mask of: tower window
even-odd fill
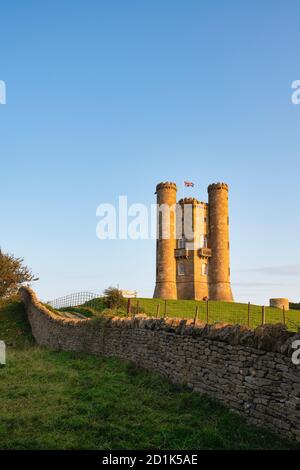
[[[202,276],[207,276],[208,274],[208,265],[205,263],[203,263],[201,267],[202,272]]]
[[[178,265],[178,275],[181,276],[185,274],[184,264],[183,262],[179,262]]]
[[[185,239],[179,239],[178,242],[178,247],[181,249],[185,249],[186,247],[186,243]]]
[[[200,248],[207,248],[207,236],[205,235],[201,235],[200,238]]]

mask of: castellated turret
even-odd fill
[[[228,185],[224,183],[213,184],[208,187],[209,205],[209,245],[212,251],[212,255],[209,268],[209,297],[214,300],[233,301],[233,299],[230,282],[230,257],[229,234],[228,190]]]
[[[166,299],[191,299],[200,300],[207,299],[214,300],[233,301],[230,283],[229,230],[228,203],[228,185],[224,183],[213,184],[208,187],[209,203],[201,202],[194,198],[185,198],[176,202],[177,187],[175,183],[167,182],[158,184],[156,188],[158,211],[158,231],[156,255],[156,283],[154,297]]]
[[[154,295],[155,298],[170,299],[177,299],[176,272],[176,262],[174,253],[176,248],[176,205],[177,187],[175,183],[169,182],[157,184],[156,190],[158,211],[158,226],[156,254],[156,283]]]

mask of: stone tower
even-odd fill
[[[233,301],[230,283],[229,228],[228,203],[228,185],[224,183],[213,184],[208,187],[209,203],[201,202],[194,198],[182,198],[176,205],[176,198],[177,188],[175,183],[159,183],[156,188],[158,211],[158,231],[156,257],[156,284],[154,297],[166,299],[191,299],[202,300],[208,298],[212,300]],[[167,216],[162,214],[161,208],[172,209]]]
[[[158,228],[156,254],[156,283],[154,295],[155,298],[170,299],[177,299],[176,272],[175,247],[176,249],[176,205],[177,187],[175,183],[169,182],[158,184],[156,188],[158,211]]]
[[[208,188],[209,204],[209,244],[212,251],[212,256],[210,261],[209,274],[209,297],[214,300],[233,301],[233,299],[230,282],[230,256],[229,233],[228,191],[228,185],[224,183],[211,184]]]
[[[201,300],[208,296],[208,285],[207,278],[209,251],[207,249],[207,232],[208,226],[207,222],[208,210],[208,205],[193,198],[183,198],[178,203],[181,209],[180,214],[182,218],[181,229],[178,230],[177,246],[175,253],[177,272],[176,280],[177,286],[178,299],[197,299]],[[189,227],[192,229],[189,235]],[[177,222],[179,227],[179,220]]]

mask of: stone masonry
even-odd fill
[[[296,340],[300,340],[300,335],[287,331],[283,325],[265,325],[253,331],[242,326],[222,324],[208,325],[177,319],[156,319],[139,315],[134,318],[109,318],[80,320],[63,318],[50,311],[38,301],[33,291],[27,288],[21,288],[20,293],[27,310],[28,317],[34,337],[39,345],[59,350],[82,352],[109,357],[113,356],[130,361],[143,368],[157,372],[174,383],[183,384],[198,392],[208,394],[248,419],[251,423],[266,427],[287,438],[300,441],[300,367],[293,364],[291,358],[294,351],[291,344]]]
[[[233,301],[230,280],[230,256],[229,233],[228,198],[228,185],[224,183],[211,184],[208,188],[208,203],[201,202],[194,198],[186,198],[176,201],[177,189],[176,183],[170,182],[157,184],[156,190],[158,213],[158,231],[156,255],[156,282],[154,294],[154,298],[173,299],[192,299],[201,300],[205,298],[212,300]],[[164,207],[169,208],[169,215],[162,216]],[[167,232],[169,236],[164,236]]]
[[[285,298],[272,298],[274,299],[270,299],[270,307],[279,308],[282,310],[284,308],[287,312],[289,309],[289,299]]]

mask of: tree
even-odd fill
[[[23,264],[24,260],[23,258],[18,258],[13,255],[3,253],[0,248],[0,298],[6,298],[11,296],[17,293],[18,289],[25,283],[37,280],[34,276],[29,268]]]
[[[104,300],[108,308],[113,309],[124,308],[126,305],[126,301],[123,296],[122,291],[117,288],[112,287],[108,287],[104,292]]]
[[[296,303],[290,302],[290,309],[296,310],[300,310],[300,303]]]

